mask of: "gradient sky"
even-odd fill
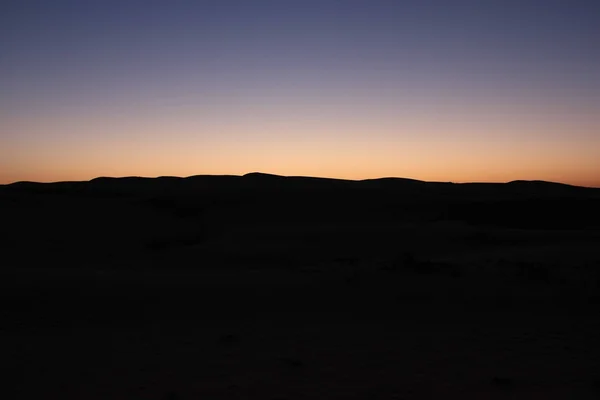
[[[558,0],[457,0],[289,0],[139,1],[117,0],[3,0],[0,6],[0,184],[23,180],[43,181],[86,180],[97,176],[235,174],[257,171],[286,175],[307,175],[357,179],[392,176],[441,181],[508,181],[516,179],[538,179],[600,187],[600,1]]]

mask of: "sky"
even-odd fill
[[[476,182],[504,182],[519,179],[552,181],[589,186],[600,185],[600,1],[562,0],[317,0],[139,0],[3,0],[0,9],[0,182],[87,180],[99,176],[186,176],[202,174],[241,174],[256,171],[278,174],[360,179],[395,176],[432,181]]]

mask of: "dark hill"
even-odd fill
[[[551,182],[537,181],[514,181],[507,183],[465,183],[427,182],[413,179],[389,177],[385,178],[360,180],[351,180],[298,176],[284,176],[254,172],[242,176],[226,175],[201,175],[186,177],[159,177],[155,178],[133,177],[99,177],[89,181],[44,183],[30,182],[18,182],[7,185],[0,185],[0,191],[4,192],[96,196],[140,196],[167,195],[174,196],[187,195],[226,196],[235,194],[243,196],[258,197],[263,195],[280,197],[289,194],[297,196],[319,192],[324,195],[344,198],[351,201],[347,196],[356,197],[367,196],[385,203],[389,201],[390,195],[401,201],[489,201],[552,198],[581,198],[596,199],[600,197],[600,189],[581,187]]]
[[[201,175],[186,177],[160,177],[156,178],[128,177],[119,178],[101,177],[85,182],[67,182],[47,183],[21,182],[0,186],[0,206],[29,204],[36,201],[51,202],[59,208],[80,198],[96,201],[113,198],[118,203],[153,209],[182,218],[202,215],[210,220],[217,214],[221,220],[251,221],[256,224],[274,220],[282,222],[296,220],[332,222],[356,221],[385,222],[457,220],[475,224],[524,228],[563,229],[596,227],[600,225],[600,189],[580,187],[541,181],[515,181],[507,183],[463,183],[430,182],[400,178],[367,179],[362,181],[296,176],[287,177],[254,172],[241,176],[221,176]]]
[[[314,398],[597,398],[600,283],[600,190],[545,182],[474,183],[460,184],[385,177],[360,181],[253,173],[242,176],[222,176],[97,178],[87,182],[19,183],[0,186],[0,335],[4,339],[0,366],[9,384],[16,381],[23,394],[10,399],[51,398],[71,399]],[[578,396],[578,388],[592,396]]]

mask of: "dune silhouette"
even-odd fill
[[[595,395],[598,325],[594,323],[600,296],[600,190],[542,181],[516,181],[504,183],[449,183],[390,177],[362,180],[351,180],[252,173],[242,175],[171,177],[99,177],[89,181],[44,183],[20,182],[0,186],[0,291],[3,303],[0,333],[12,338],[0,365],[12,374],[26,398],[44,398],[49,392],[67,398],[76,378],[78,391],[93,399],[97,390],[144,397],[147,393],[167,393],[166,398],[298,398],[296,391],[316,396],[320,387],[337,394],[343,388],[371,399],[373,393],[356,383],[367,381],[385,399],[434,392],[442,398],[448,390],[475,399],[483,394],[525,396],[578,393]],[[285,386],[263,383],[266,375],[277,377]],[[24,376],[41,384],[28,385],[18,378]],[[551,372],[540,363],[556,365]],[[98,389],[99,378],[107,389]],[[70,382],[57,386],[67,376]]]

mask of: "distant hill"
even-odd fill
[[[534,231],[585,230],[588,235],[600,231],[600,189],[537,181],[517,181],[505,183],[470,183],[428,182],[412,179],[388,177],[378,179],[352,180],[296,176],[288,177],[254,172],[245,175],[170,177],[99,177],[89,181],[48,183],[22,182],[0,186],[0,218],[4,228],[0,236],[0,253],[15,265],[26,265],[56,260],[72,265],[101,263],[118,259],[127,264],[130,260],[168,253],[172,249],[195,252],[193,258],[209,264],[232,252],[249,257],[264,244],[263,236],[269,232],[279,232],[272,237],[274,249],[263,249],[268,259],[279,252],[294,260],[304,257],[303,250],[289,250],[286,243],[279,243],[280,237],[294,237],[293,242],[325,249],[332,243],[341,248],[354,247],[352,243],[360,238],[377,253],[379,247],[391,249],[404,247],[418,239],[410,234],[396,237],[393,232],[403,229],[427,232],[435,226],[456,227],[465,226],[469,229],[513,229]],[[449,240],[461,235],[462,228],[451,228]],[[420,241],[425,252],[430,244]],[[372,238],[369,232],[380,232]]]
[[[453,197],[461,197],[493,199],[500,199],[517,197],[596,196],[600,195],[600,188],[588,188],[553,182],[516,180],[506,183],[469,183],[429,182],[407,178],[387,177],[375,179],[353,180],[300,176],[285,176],[256,172],[252,172],[242,176],[232,175],[199,175],[187,177],[164,176],[155,178],[135,177],[100,177],[87,181],[43,183],[33,182],[18,182],[6,185],[0,185],[0,189],[50,193],[136,195],[168,192],[173,194],[221,190],[227,192],[238,190],[284,190],[288,191],[341,190],[367,190],[408,195],[439,195]]]

